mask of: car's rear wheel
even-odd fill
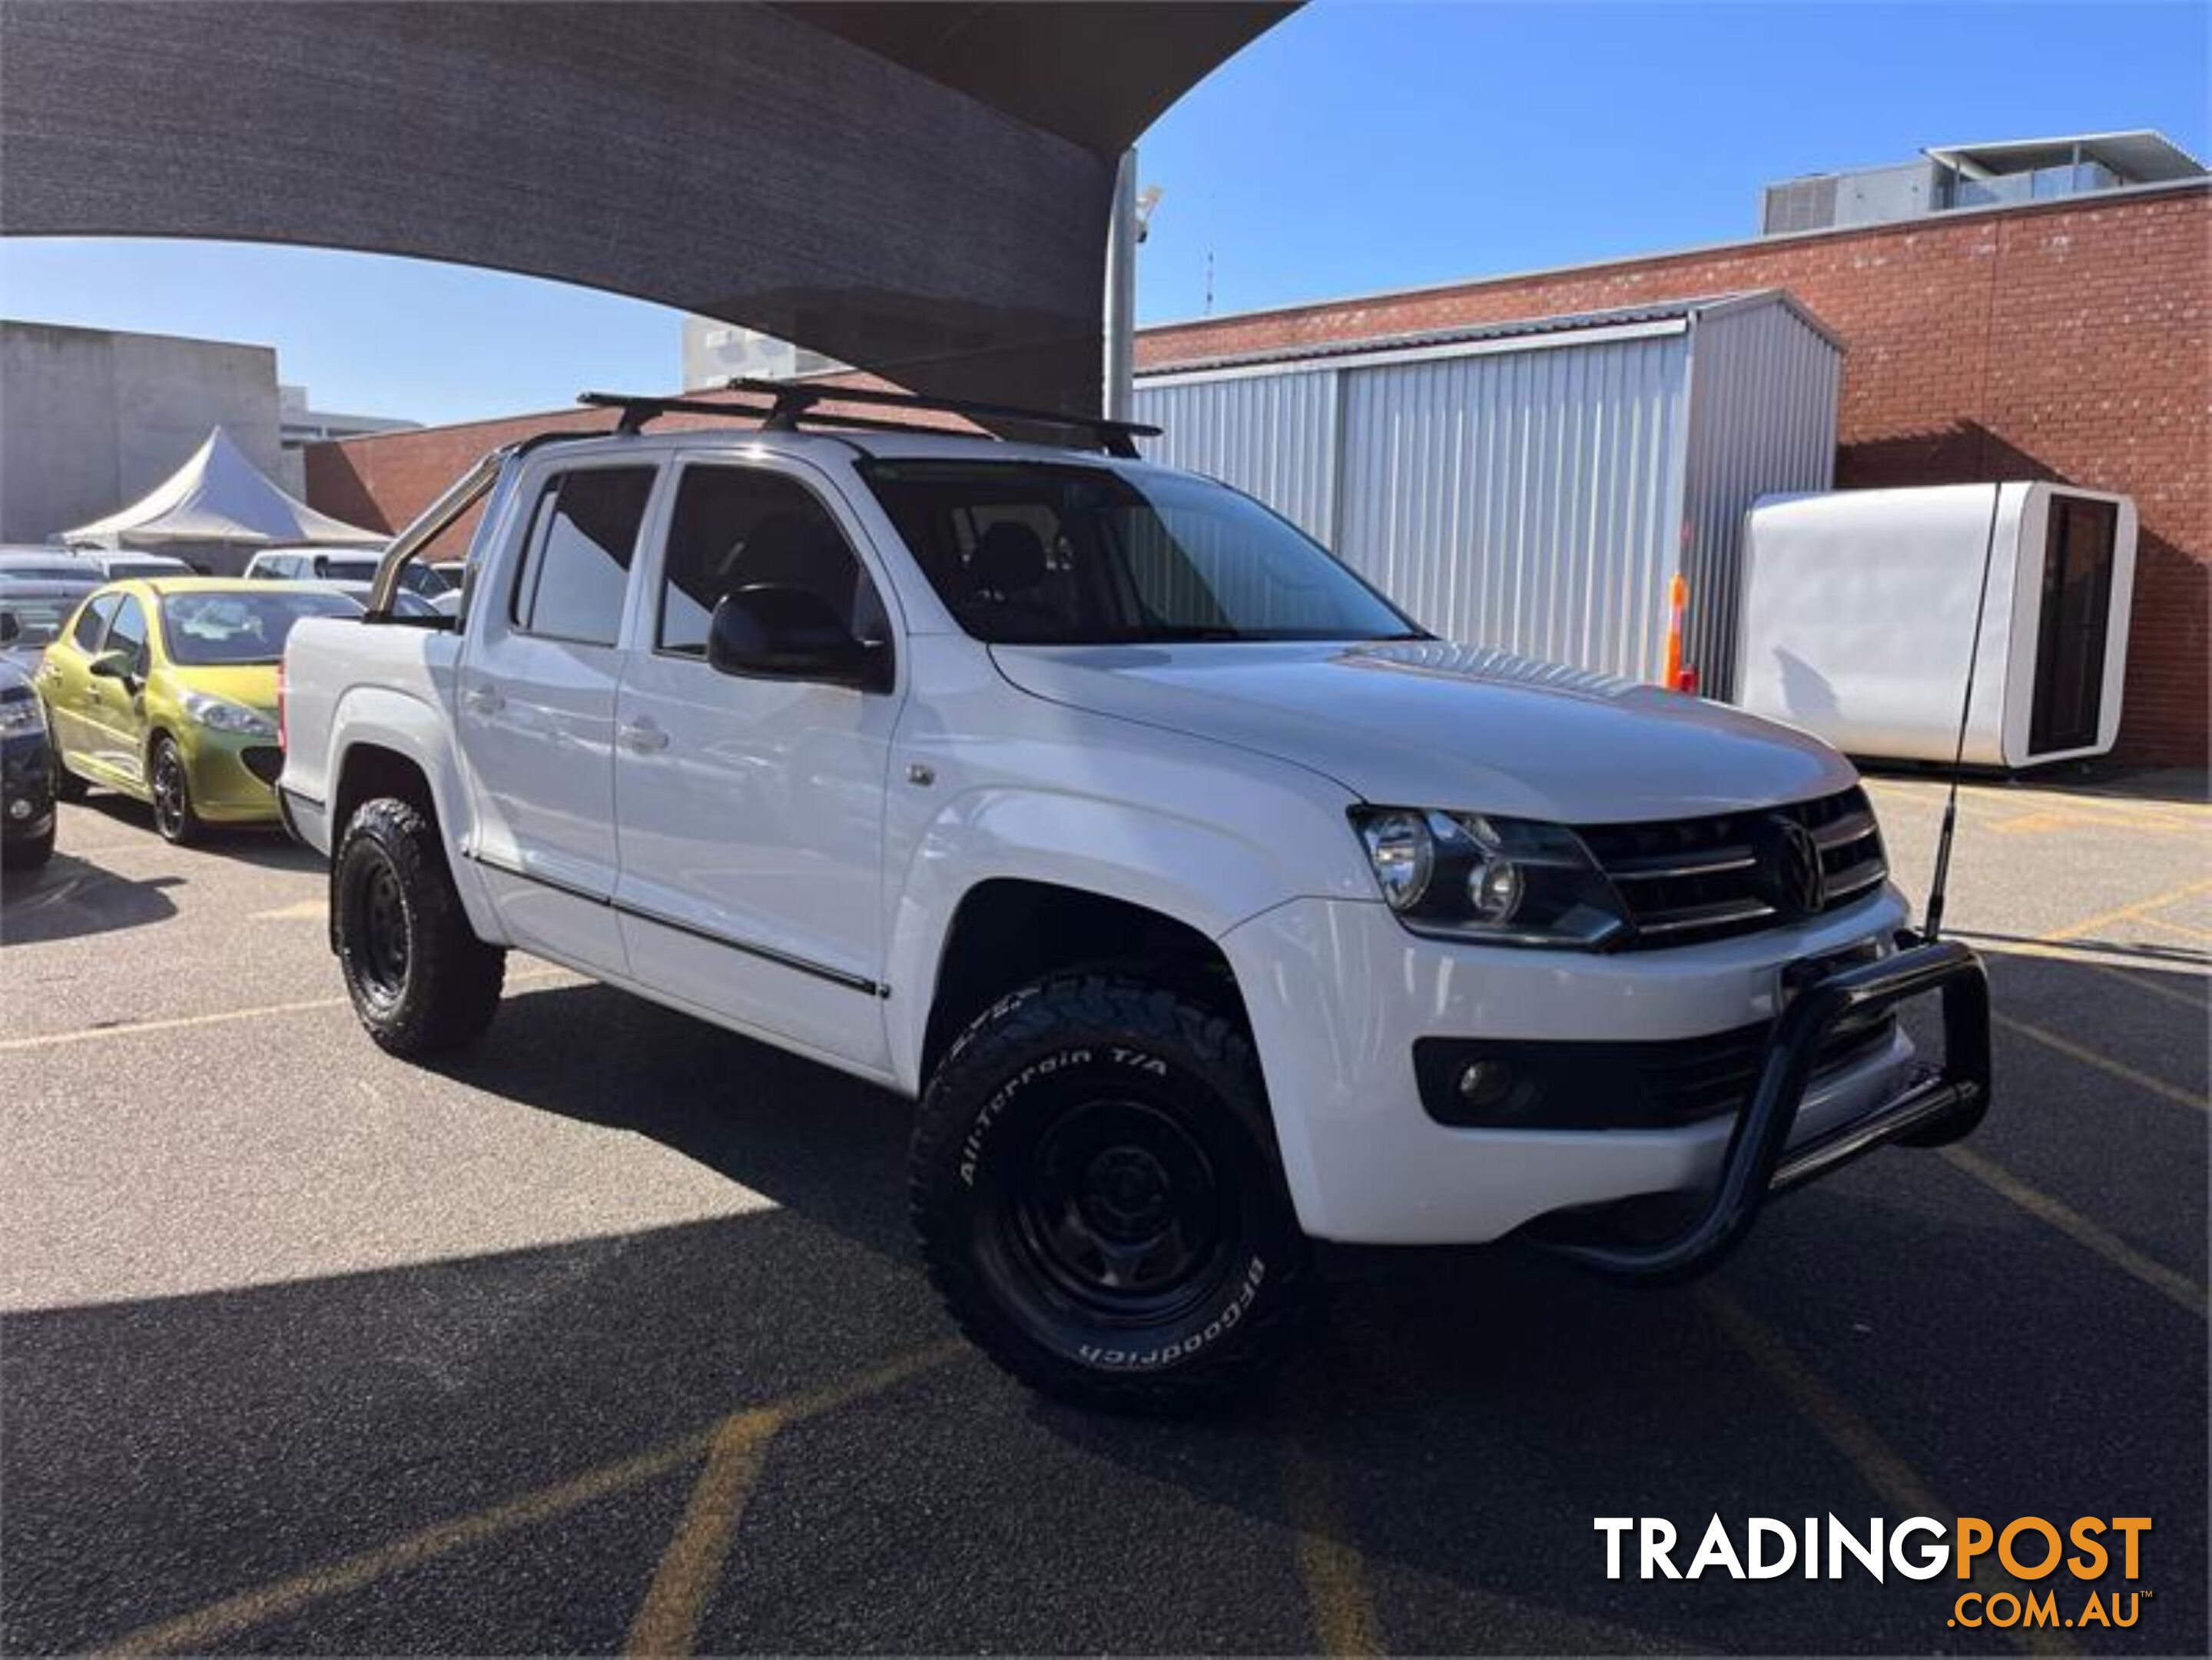
[[[1047,980],[1000,1003],[968,1029],[933,1079],[918,1115],[911,1165],[914,1217],[930,1273],[963,1329],[1000,1365],[1033,1387],[1084,1405],[1145,1411],[1188,1410],[1223,1403],[1264,1384],[1291,1341],[1308,1299],[1307,1252],[1278,1168],[1256,1061],[1239,1023],[1172,991],[1116,974],[1089,973]]]
[[[481,1036],[495,1015],[503,980],[505,953],[475,937],[452,880],[436,825],[422,811],[404,800],[385,797],[363,803],[347,824],[331,868],[331,890],[334,941],[351,1002],[362,1025],[380,1047],[404,1058],[426,1057],[465,1046]]]
[[[178,845],[187,845],[199,837],[203,824],[191,802],[189,773],[181,751],[173,739],[165,733],[155,736],[149,752],[148,781],[155,828],[163,839]]]

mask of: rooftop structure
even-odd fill
[[[1966,209],[1984,208],[2204,177],[2205,165],[2154,130],[2139,130],[1930,148],[1912,161],[1798,178],[1766,185],[1762,197],[1761,234],[1771,235],[1894,221]]]

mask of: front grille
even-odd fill
[[[1578,828],[1578,833],[1627,906],[1635,929],[1627,949],[1665,948],[1758,932],[1808,915],[1779,899],[1773,865],[1778,819],[1793,821],[1811,832],[1825,878],[1826,898],[1815,914],[1826,914],[1858,902],[1878,890],[1887,872],[1880,832],[1863,789],[1855,787],[1805,803],[1692,818]]]
[[[1642,1069],[1642,1086],[1655,1124],[1683,1124],[1741,1110],[1756,1085],[1770,1029],[1758,1025],[1655,1048],[1667,1051],[1648,1057]],[[1847,1018],[1832,1028],[1817,1052],[1812,1076],[1814,1080],[1864,1059],[1889,1043],[1897,1025],[1893,1008],[1854,1022]]]
[[[1423,1038],[1414,1043],[1415,1074],[1425,1108],[1437,1122],[1461,1128],[1583,1130],[1675,1128],[1741,1111],[1756,1086],[1771,1026],[1760,1023],[1700,1037],[1661,1041],[1559,1042]],[[1817,1051],[1812,1077],[1815,1083],[1887,1047],[1897,1027],[1893,1008],[1838,1020]],[[1522,1081],[1507,1098],[1486,1106],[1473,1106],[1459,1094],[1458,1083],[1469,1063],[1480,1060],[1503,1061]]]
[[[241,762],[250,774],[261,782],[273,787],[282,774],[284,763],[284,751],[276,745],[252,745],[240,751]]]

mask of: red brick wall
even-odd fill
[[[2132,495],[2142,511],[2136,590],[2119,754],[2135,761],[2203,765],[2207,755],[2208,574],[2212,574],[2212,191],[2194,187],[2091,202],[2063,203],[1795,239],[1156,328],[1139,336],[1140,368],[1753,288],[1787,288],[1845,341],[1838,483],[1850,487],[2043,477]],[[566,413],[313,446],[306,455],[312,504],[355,522],[389,527],[403,523],[486,448],[545,426],[605,424],[605,417]]]

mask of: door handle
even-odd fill
[[[669,734],[649,719],[641,719],[633,722],[623,722],[618,727],[618,738],[624,746],[639,754],[650,754],[665,750],[669,743]]]
[[[504,707],[504,697],[495,688],[480,684],[468,687],[463,694],[464,706],[471,713],[485,715],[495,714]]]

